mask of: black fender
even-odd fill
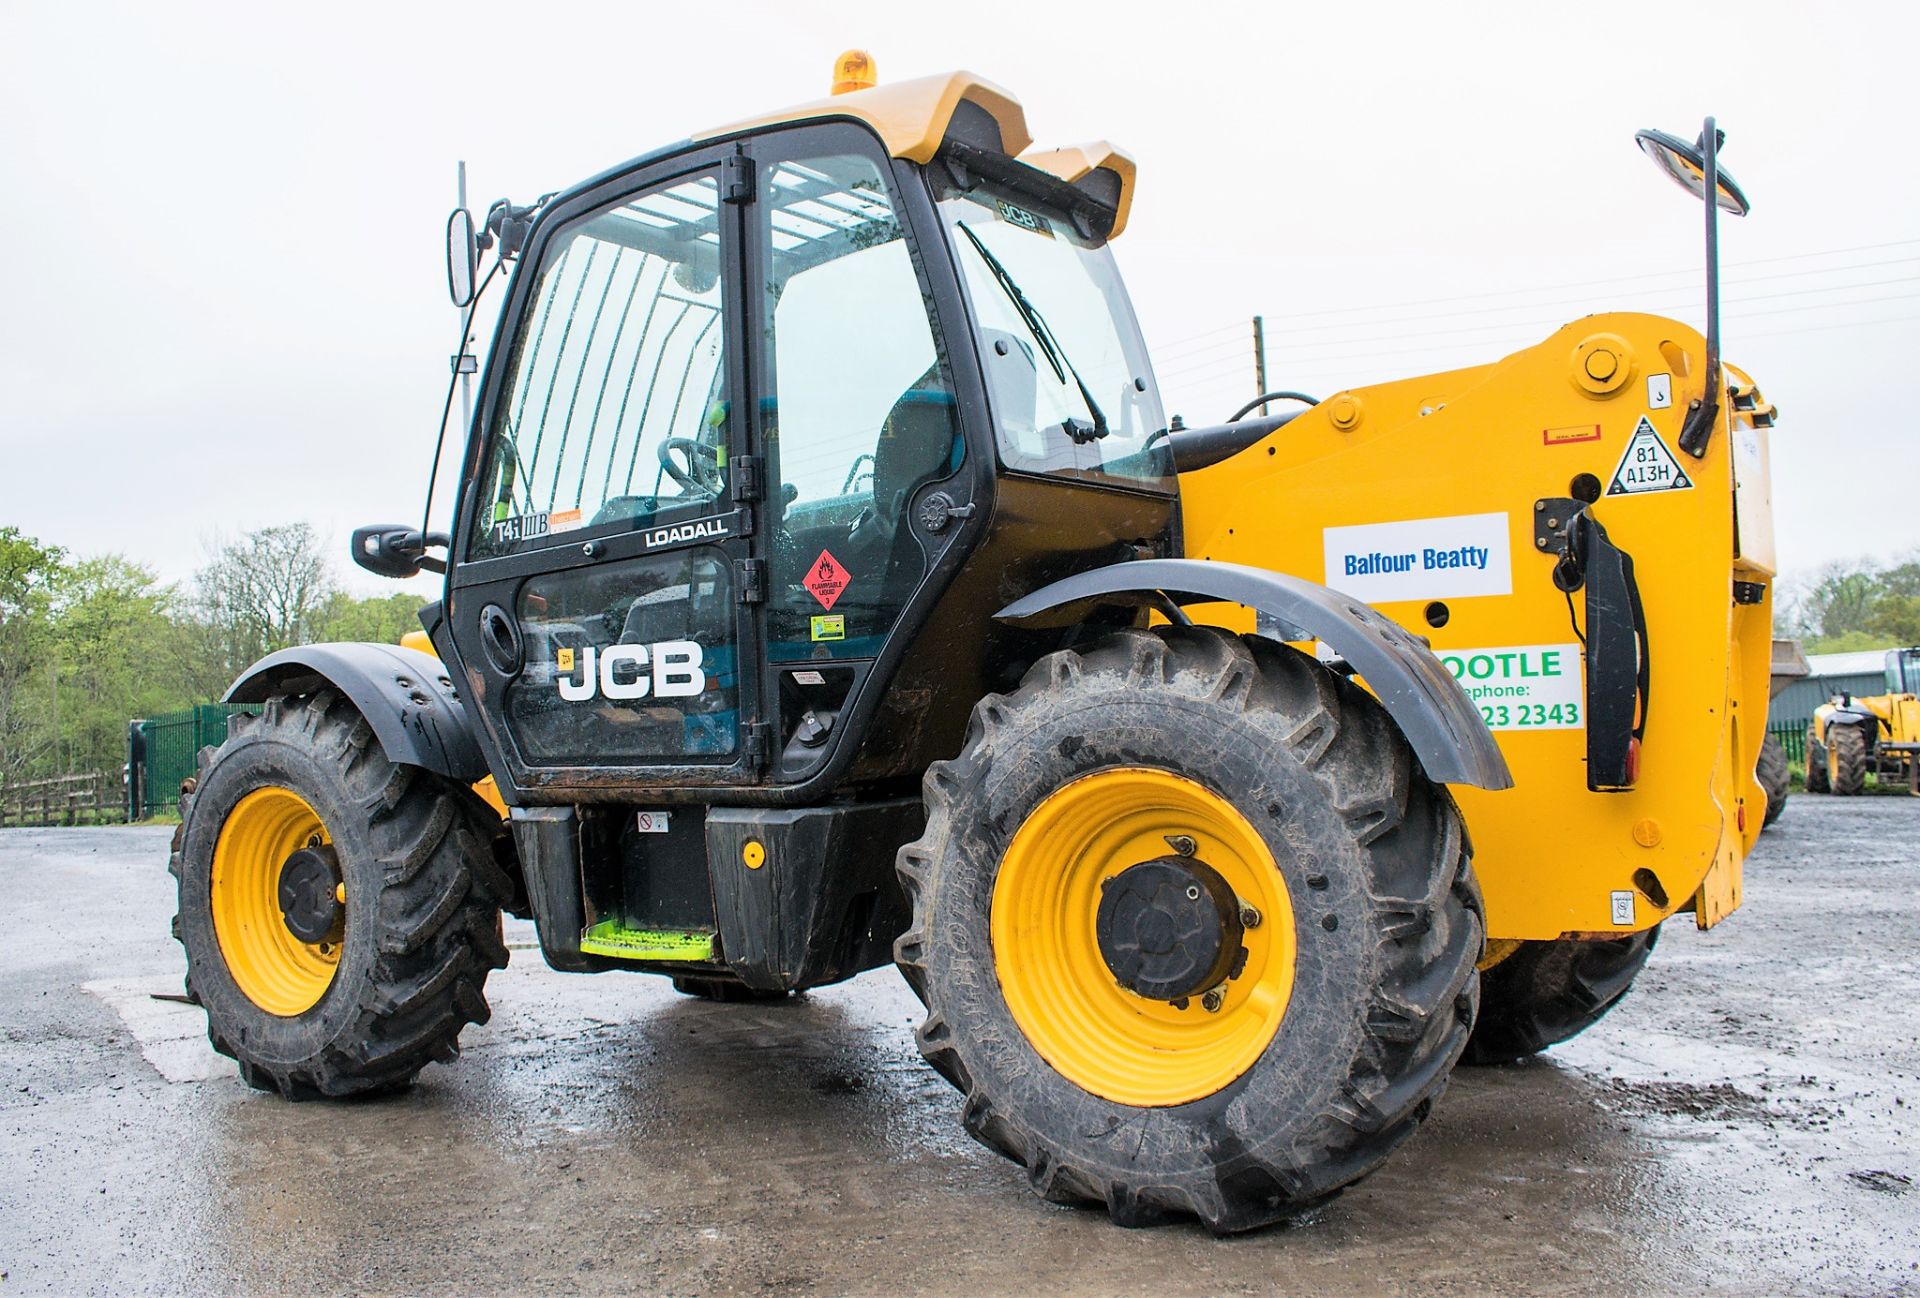
[[[256,662],[230,687],[223,700],[232,704],[262,703],[271,695],[308,693],[328,685],[347,697],[366,719],[388,757],[396,763],[419,766],[469,785],[489,774],[469,718],[443,663],[428,654],[396,645],[372,643],[330,643],[280,650]]]
[[[1833,702],[1831,710],[1819,725],[1819,739],[1824,742],[1835,726],[1851,726],[1865,730],[1865,738],[1869,751],[1875,746],[1885,722],[1877,715],[1852,703]]]
[[[1321,585],[1287,575],[1240,564],[1188,559],[1152,559],[1125,562],[1071,576],[1027,595],[998,612],[997,619],[1027,626],[1068,626],[1084,620],[1086,614],[1100,605],[1166,607],[1209,602],[1230,602],[1248,606],[1329,645],[1361,676],[1405,735],[1429,778],[1439,783],[1468,785],[1493,790],[1512,787],[1512,775],[1478,708],[1431,651],[1400,626],[1357,601]]]

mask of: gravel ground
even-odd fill
[[[910,1039],[917,1006],[894,974],[883,970],[779,1008],[714,1006],[680,999],[655,978],[559,976],[541,966],[529,926],[509,924],[515,963],[488,986],[496,1017],[407,1095],[368,1103],[295,1105],[248,1091],[205,1045],[200,1012],[164,998],[181,987],[164,829],[0,830],[0,1295],[27,1293],[1068,1293],[1081,1294],[1654,1292],[1920,1294],[1920,800],[1796,797],[1747,865],[1745,909],[1707,935],[1675,922],[1630,998],[1597,1028],[1518,1068],[1461,1071],[1430,1124],[1377,1175],[1299,1224],[1220,1241],[1189,1225],[1134,1232],[1033,1198],[1020,1172],[963,1136],[956,1095],[922,1065]]]

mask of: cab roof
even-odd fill
[[[1115,209],[1115,219],[1106,237],[1111,240],[1123,231],[1129,210],[1136,168],[1132,157],[1105,141],[1035,152],[1021,103],[1010,92],[968,71],[955,72],[851,90],[696,133],[694,141],[708,141],[777,125],[818,120],[847,119],[862,123],[875,133],[891,155],[921,165],[933,161],[964,103],[984,112],[997,129],[1001,153],[1090,192]]]

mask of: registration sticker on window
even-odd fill
[[[996,198],[995,203],[997,212],[1001,218],[1011,224],[1053,238],[1053,232],[1048,222],[1038,215],[1004,200]]]

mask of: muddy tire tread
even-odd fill
[[[1833,757],[1833,767],[1830,792],[1839,796],[1855,796],[1864,792],[1869,763],[1866,739],[1860,728],[1854,725],[1838,725],[1829,728],[1828,741]]]
[[[1767,805],[1762,824],[1763,829],[1775,823],[1786,809],[1790,791],[1790,772],[1785,748],[1776,737],[1770,734],[1763,741],[1756,765],[1756,779],[1767,795]]]
[[[1480,1015],[1462,1063],[1479,1066],[1510,1064],[1537,1054],[1585,1031],[1623,1000],[1657,944],[1657,927],[1616,939],[1528,941],[1483,974]]]
[[[498,817],[472,790],[423,769],[394,763],[387,757],[356,707],[332,690],[306,696],[268,698],[257,712],[234,715],[226,745],[200,751],[194,793],[184,794],[168,869],[185,887],[184,851],[198,796],[214,766],[235,746],[271,738],[307,749],[317,760],[338,762],[344,796],[363,811],[382,879],[377,904],[378,947],[369,979],[359,984],[348,1027],[313,1058],[292,1067],[250,1057],[244,1043],[209,1018],[209,1039],[215,1050],[234,1058],[247,1084],[297,1100],[377,1093],[406,1087],[428,1063],[456,1058],[459,1034],[467,1025],[485,1023],[491,1014],[483,992],[486,977],[509,961],[499,930],[499,910],[512,888],[490,851]],[[201,1003],[190,969],[186,992]]]
[[[1467,1041],[1478,1001],[1477,963],[1484,945],[1484,915],[1462,820],[1448,793],[1424,777],[1399,731],[1376,699],[1306,656],[1266,639],[1194,627],[1124,631],[1083,649],[1064,650],[1038,661],[1012,693],[986,697],[976,706],[960,756],[929,768],[922,788],[929,819],[923,837],[900,850],[897,869],[913,910],[910,926],[896,942],[896,963],[928,1010],[915,1038],[926,1061],[965,1095],[961,1120],[974,1138],[1026,1167],[1034,1190],[1053,1202],[1103,1205],[1117,1224],[1138,1227],[1190,1215],[1218,1234],[1250,1229],[1313,1209],[1379,1165],[1429,1115]],[[930,909],[963,826],[956,821],[957,794],[1004,758],[1001,738],[1037,710],[1050,709],[1091,681],[1210,699],[1234,709],[1278,714],[1287,728],[1285,744],[1311,772],[1347,823],[1368,867],[1364,888],[1380,976],[1336,1097],[1288,1147],[1235,1157],[1206,1177],[1162,1175],[1147,1166],[1117,1177],[1080,1164],[1053,1134],[1026,1127],[976,1076],[947,1007],[929,999]],[[1447,939],[1436,948],[1423,939],[1442,918]]]

